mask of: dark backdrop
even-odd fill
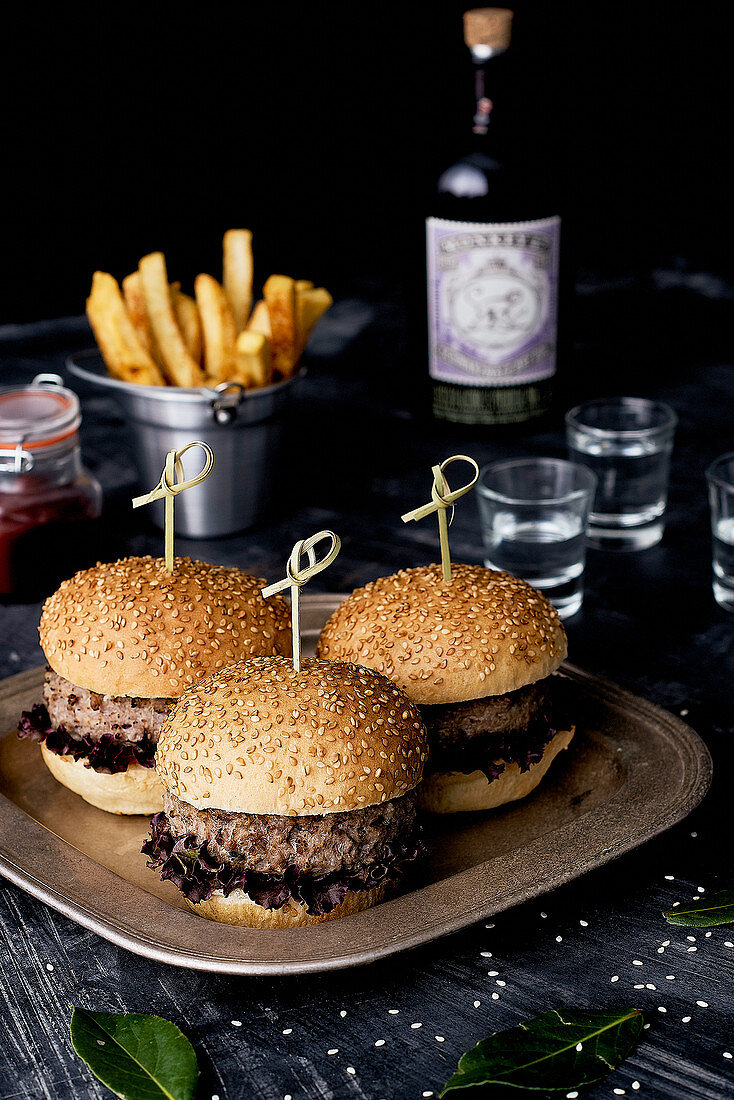
[[[421,286],[422,274],[415,244],[423,191],[454,150],[459,153],[471,110],[471,73],[462,39],[461,3],[395,3],[66,5],[21,8],[15,31],[6,35],[3,235],[4,275],[0,321],[19,321],[81,312],[93,269],[101,267],[122,278],[148,250],[165,250],[171,276],[188,284],[200,269],[219,274],[221,232],[242,224],[254,229],[258,276],[278,270],[322,282],[340,296],[370,286]],[[551,3],[517,3],[511,80],[505,105],[526,154],[558,173],[574,231],[576,269],[625,275],[673,264],[731,271],[731,188],[724,174],[731,105],[729,37],[718,5]]]

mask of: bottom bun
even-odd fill
[[[202,917],[222,923],[256,928],[283,929],[313,925],[351,915],[373,906],[383,900],[388,888],[383,884],[370,890],[348,892],[343,902],[329,913],[311,914],[306,906],[291,900],[279,909],[267,909],[253,901],[249,896],[240,890],[236,890],[226,897],[219,891],[207,900],[197,903],[186,900],[191,909]]]
[[[535,789],[547,772],[556,756],[570,744],[575,731],[574,726],[568,731],[559,731],[545,747],[543,758],[523,773],[517,763],[508,763],[499,777],[491,782],[482,771],[475,771],[468,774],[456,772],[436,773],[427,777],[419,788],[421,807],[428,812],[447,813],[494,809],[506,803],[524,798]]]
[[[124,815],[143,814],[150,815],[163,809],[164,788],[155,770],[146,768],[136,763],[129,765],[126,771],[112,774],[100,772],[86,766],[82,759],[76,760],[70,755],[61,756],[50,752],[42,743],[41,750],[45,764],[55,779],[93,805],[108,812]]]

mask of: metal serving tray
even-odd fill
[[[561,669],[577,699],[577,734],[569,750],[560,755],[543,784],[530,798],[489,814],[447,816],[428,823],[429,857],[420,875],[404,893],[362,913],[309,928],[286,931],[238,928],[209,922],[189,910],[175,887],[147,868],[140,847],[147,833],[148,818],[112,816],[92,807],[55,781],[43,764],[38,746],[15,738],[14,731],[20,712],[39,700],[43,669],[30,670],[0,682],[0,873],[72,920],[133,952],[171,964],[210,971],[250,975],[280,975],[322,971],[366,963],[433,940],[548,891],[625,853],[680,821],[701,801],[711,781],[711,756],[697,734],[682,721],[649,702],[567,664]],[[301,597],[306,649],[312,651],[321,626],[342,597],[330,594]]]

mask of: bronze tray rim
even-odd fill
[[[0,874],[52,908],[118,946],[155,961],[205,971],[247,976],[280,976],[319,972],[363,965],[430,942],[548,892],[623,855],[680,822],[701,802],[710,785],[713,767],[709,750],[695,731],[675,715],[609,681],[564,662],[561,672],[585,694],[641,723],[653,721],[681,761],[683,779],[674,791],[658,790],[651,800],[646,768],[661,769],[661,759],[646,757],[644,737],[623,742],[629,778],[605,804],[524,845],[432,883],[418,886],[367,911],[327,924],[285,932],[234,928],[205,922],[209,934],[198,939],[220,941],[221,949],[182,945],[195,921],[195,937],[201,918],[174,907],[102,865],[39,823],[1,792],[0,805],[4,826],[0,844]],[[29,691],[40,682],[42,668],[35,668],[0,681],[0,692],[6,696]],[[304,610],[321,619],[344,597],[330,592],[303,596]],[[253,942],[284,948],[263,959],[245,957]],[[545,869],[540,884],[529,871],[534,862]],[[494,891],[499,876],[507,886],[503,892]],[[293,952],[296,936],[302,953]],[[548,834],[556,841],[548,846]]]

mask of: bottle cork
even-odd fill
[[[488,47],[497,52],[505,50],[509,47],[511,36],[511,28],[513,16],[513,11],[505,8],[478,8],[464,12],[464,36],[466,44],[472,49],[478,47]]]

